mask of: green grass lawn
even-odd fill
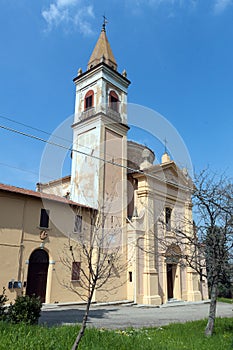
[[[223,318],[216,320],[215,334],[210,338],[204,337],[204,329],[207,321],[201,321],[189,322],[185,324],[175,324],[158,328],[138,329],[128,329],[124,331],[109,331],[102,329],[100,330],[92,328],[87,330],[81,344],[80,349],[84,350],[115,350],[137,350],[141,349],[146,350],[178,350],[187,349],[210,350],[208,349],[219,350],[233,350],[233,318]],[[78,326],[64,326],[48,328],[40,326],[13,325],[0,323],[0,350],[13,350],[17,349],[24,350],[70,350],[79,328]]]
[[[229,298],[226,298],[221,297],[217,298],[218,301],[228,303],[233,304],[233,299]]]

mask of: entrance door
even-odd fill
[[[173,293],[174,281],[173,264],[167,264],[167,287],[168,299],[172,299],[174,297]]]
[[[49,262],[49,258],[48,254],[45,250],[41,249],[36,249],[31,255],[29,260],[29,264],[27,280],[26,294],[30,296],[35,295],[40,297],[41,301],[41,302],[45,302],[46,291],[47,279],[48,268]]]

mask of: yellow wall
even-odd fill
[[[18,289],[8,289],[8,283],[12,280],[17,281],[21,281],[23,285],[27,280],[29,261],[30,256],[33,251],[37,249],[43,249],[49,254],[49,262],[45,303],[63,302],[78,302],[83,300],[75,291],[83,292],[79,281],[71,282],[71,268],[72,258],[70,248],[72,246],[75,261],[80,261],[83,269],[87,272],[87,265],[79,244],[81,239],[90,238],[90,209],[71,207],[70,205],[49,200],[43,200],[39,198],[10,192],[0,191],[0,198],[0,294],[3,286],[5,287],[9,301],[13,301],[17,295],[26,292],[26,288]],[[121,264],[120,279],[117,275],[117,269],[115,275],[102,290],[95,293],[92,301],[100,301],[121,300],[126,299],[126,268],[123,272]],[[39,226],[41,207],[50,210],[49,230],[47,232],[48,236],[43,240],[39,237],[42,230]],[[82,235],[73,232],[74,226],[74,216],[78,213],[82,216]],[[115,284],[119,288],[111,288]]]
[[[42,201],[41,199],[9,192],[0,192],[0,264],[1,268],[0,275],[0,291],[4,286],[7,291],[7,296],[11,302],[21,290],[15,289],[8,290],[8,282],[12,280],[19,281],[23,283],[27,281],[28,263],[31,254],[35,249],[42,248],[46,250],[49,256],[49,263],[46,296],[46,303],[52,302],[79,301],[77,295],[63,286],[64,283],[70,283],[71,272],[67,270],[62,260],[65,256],[70,259],[70,254],[69,245],[76,245],[77,235],[73,233],[75,211],[77,211],[77,208],[72,209],[70,205],[65,204],[53,201]],[[44,241],[40,239],[40,212],[43,207],[50,210],[50,221],[49,225],[48,236]],[[82,210],[83,222],[84,227],[90,220],[89,209]],[[80,259],[80,254],[77,254],[77,260]],[[77,288],[78,282],[73,284]]]

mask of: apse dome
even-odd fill
[[[137,143],[133,141],[128,141],[127,144],[127,151],[128,167],[137,170],[145,168],[152,166],[154,161],[155,161],[155,155],[153,151],[151,149],[144,145]]]

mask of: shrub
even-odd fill
[[[5,303],[7,302],[8,298],[6,296],[6,291],[5,287],[3,287],[3,291],[1,295],[0,293],[0,320],[4,320],[6,316],[5,309]]]
[[[41,310],[42,304],[39,297],[33,296],[29,296],[25,295],[27,296],[18,296],[16,299],[14,304],[11,303],[8,310],[7,316],[7,320],[12,323],[20,323],[33,324],[37,324],[40,316],[40,312]]]

